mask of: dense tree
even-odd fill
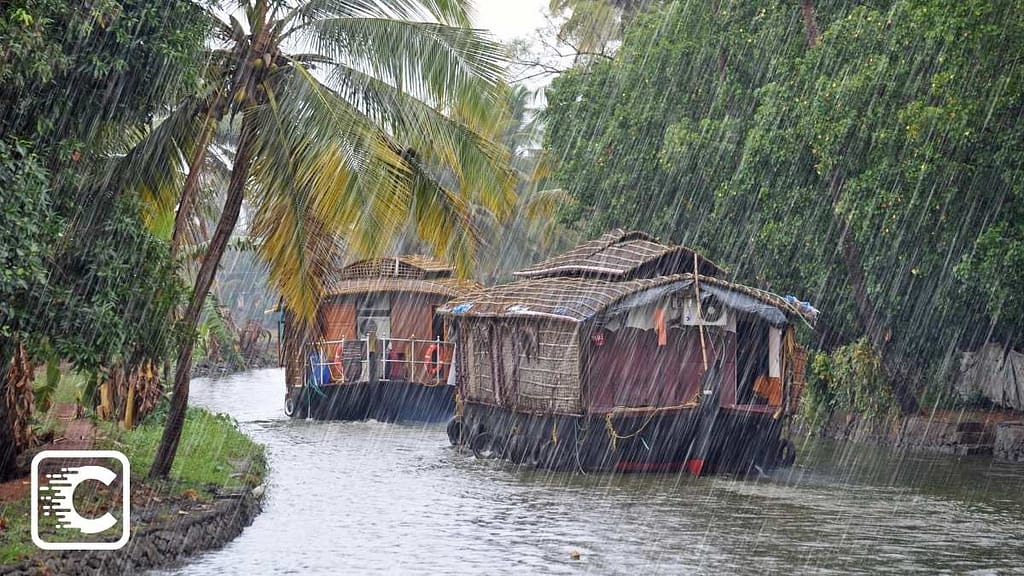
[[[206,28],[200,12],[188,1],[72,2],[49,0],[17,0],[0,6],[0,34],[4,39],[4,58],[0,60],[0,243],[0,374],[4,374],[17,346],[25,343],[35,354],[72,360],[80,369],[94,374],[139,355],[159,356],[166,351],[165,325],[151,323],[149,315],[160,306],[168,306],[175,293],[165,249],[142,228],[137,202],[118,199],[118,193],[98,176],[125,133],[139,128],[194,78]],[[5,406],[0,406],[0,478],[13,472],[15,446],[8,441],[10,428]],[[0,377],[0,398],[6,398],[7,379]]]
[[[1024,52],[1024,22],[1013,1],[936,2],[825,3],[801,2],[736,3],[705,11],[682,1],[635,20],[615,61],[572,72],[557,81],[552,89],[548,146],[561,163],[556,176],[577,198],[566,219],[583,227],[638,226],[664,236],[701,246],[730,265],[736,278],[808,296],[828,312],[819,326],[819,342],[829,347],[867,336],[904,411],[913,411],[915,378],[935,371],[958,346],[969,346],[990,335],[1016,334],[1019,305],[1010,286],[1020,277],[1019,232],[1023,100],[1019,68]]]

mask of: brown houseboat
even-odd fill
[[[794,339],[795,322],[813,319],[817,312],[807,304],[723,280],[723,269],[684,246],[665,246],[644,233],[617,231],[583,244],[573,250],[516,273],[520,280],[453,299],[440,311],[453,319],[457,336],[456,365],[459,406],[447,429],[452,444],[466,444],[479,457],[499,457],[552,469],[638,471],[672,471],[684,468],[697,475],[714,471],[750,471],[754,466],[769,467],[792,464],[794,445],[783,437],[785,423],[794,409],[802,378],[802,366]]]
[[[454,348],[448,337],[448,322],[436,313],[437,308],[452,298],[478,287],[475,283],[453,277],[453,267],[430,257],[422,256],[399,256],[358,261],[342,269],[318,308],[315,337],[302,342],[285,343],[286,392],[285,409],[288,416],[327,419],[443,422],[451,418],[454,409],[451,363]]]

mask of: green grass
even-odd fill
[[[185,426],[171,473],[172,482],[180,483],[183,487],[232,489],[252,485],[262,480],[266,465],[264,449],[241,432],[236,422],[227,415],[211,413],[201,408],[191,407],[187,413]],[[163,432],[165,418],[149,418],[132,431],[121,430],[115,423],[102,423],[106,437],[103,447],[123,451],[130,461],[133,478],[144,478],[153,460]]]
[[[28,497],[8,505],[0,504],[0,517],[6,518],[6,528],[0,532],[0,566],[18,561],[36,550],[30,536],[30,511]]]
[[[116,422],[100,422],[100,439],[94,448],[119,450],[128,457],[132,469],[133,489],[145,485],[161,494],[173,497],[181,496],[186,490],[193,489],[197,498],[204,499],[212,498],[212,489],[231,491],[253,486],[263,481],[266,470],[265,450],[240,431],[236,422],[228,416],[193,407],[188,410],[182,437],[169,481],[152,482],[145,479],[153,459],[163,431],[165,414],[153,414],[132,431],[121,430]],[[30,536],[28,496],[0,506],[0,516],[5,519],[7,526],[0,533],[0,565],[16,562],[35,552]],[[67,387],[72,387],[75,381],[69,380]]]

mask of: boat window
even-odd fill
[[[439,339],[443,341],[446,340],[447,330],[447,323],[444,317],[438,314],[437,313],[438,306],[434,305],[431,308],[432,321],[431,326],[431,339],[435,340]]]
[[[373,294],[367,296],[362,300],[358,311],[357,326],[360,338],[366,338],[371,332],[375,332],[378,338],[385,339],[390,338],[390,317],[391,309],[390,300],[387,294]]]

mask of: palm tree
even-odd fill
[[[238,126],[225,200],[182,318],[187,334],[179,349],[171,406],[161,443],[149,476],[167,477],[174,459],[186,412],[195,328],[220,261],[245,201],[250,230],[289,311],[302,321],[311,322],[338,246],[365,254],[386,243],[410,216],[417,222],[418,235],[465,270],[471,265],[477,239],[467,206],[475,204],[504,215],[515,200],[514,182],[507,151],[494,140],[503,124],[505,93],[501,80],[504,56],[497,46],[469,28],[466,0],[244,0],[237,9],[210,10],[214,31],[204,89],[182,103],[120,163],[116,177],[137,185],[156,206],[178,205],[179,221],[186,221],[215,128],[227,117]],[[190,173],[183,188],[177,184],[186,170]],[[457,183],[452,187],[441,186],[442,179]]]

